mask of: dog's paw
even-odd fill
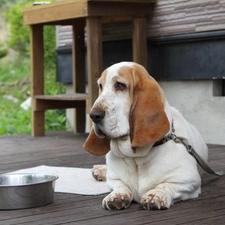
[[[107,196],[103,199],[102,206],[106,209],[110,209],[108,210],[115,209],[123,209],[128,208],[132,200],[132,193],[127,194],[123,193],[118,193],[113,191]]]
[[[153,190],[151,190],[145,194],[142,198],[140,202],[142,204],[143,208],[148,210],[161,209],[168,209],[170,206],[172,201],[170,195],[165,192],[163,191],[165,190],[155,189]]]
[[[101,181],[106,181],[106,177],[107,167],[106,165],[94,165],[92,169],[92,175],[96,180]]]

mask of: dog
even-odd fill
[[[163,91],[154,78],[149,75],[145,68],[138,64],[133,62],[121,62],[111,66],[105,70],[97,81],[99,89],[99,95],[90,111],[90,116],[93,122],[92,128],[83,146],[90,153],[96,155],[106,155],[106,165],[96,165],[93,169],[93,176],[98,180],[106,180],[108,185],[112,192],[103,199],[102,204],[105,209],[121,209],[128,208],[133,200],[139,202],[143,208],[148,210],[155,209],[168,209],[175,202],[188,199],[197,198],[201,192],[201,171],[194,157],[190,155],[184,145],[171,140],[155,146],[155,144],[175,130],[175,134],[194,148],[197,153],[207,162],[208,156],[208,149],[200,134],[195,127],[186,120],[178,110],[169,105]]]

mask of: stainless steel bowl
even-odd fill
[[[59,177],[54,175],[36,174],[2,174],[0,177],[0,210],[17,209],[21,209],[28,208],[37,207],[49,204],[53,202],[54,194],[55,182]]]

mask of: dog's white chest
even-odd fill
[[[129,187],[133,194],[136,201],[139,201],[141,197],[150,187],[149,185],[154,183],[149,173],[151,161],[149,158],[154,155],[154,152],[150,152],[148,147],[140,149],[136,152],[132,150],[129,141],[123,141],[123,143],[119,142],[112,142],[111,150],[106,156],[108,168],[107,179],[110,178],[117,177],[125,183]]]

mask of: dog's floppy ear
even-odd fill
[[[156,81],[154,80],[142,66],[135,66],[135,69],[133,71],[133,104],[131,108],[130,117],[131,136],[132,148],[138,147],[142,147],[147,145],[152,144],[161,139],[170,129],[170,125],[164,110],[164,96],[163,92]]]
[[[108,153],[110,149],[110,140],[106,138],[99,138],[95,133],[93,128],[92,127],[90,133],[85,142],[83,146],[83,148],[87,150],[90,153],[94,155],[100,156],[104,155]]]

